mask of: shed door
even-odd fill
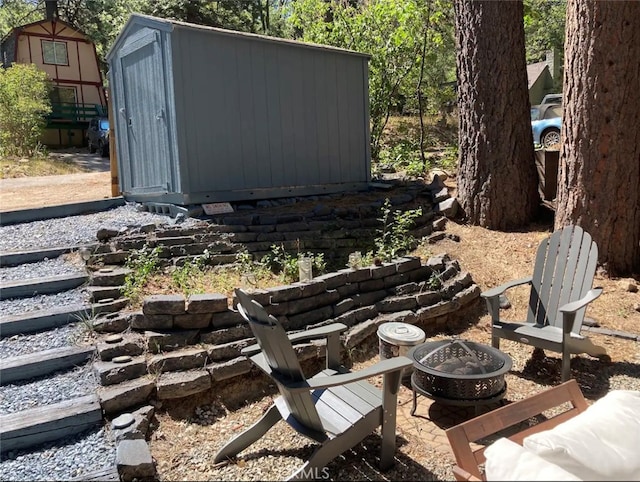
[[[152,31],[123,48],[121,55],[121,66],[123,78],[124,104],[125,108],[124,115],[127,127],[127,144],[131,173],[131,192],[168,192],[170,185],[170,156],[167,121],[167,114],[165,80],[165,70],[158,31]]]

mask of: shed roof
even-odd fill
[[[307,48],[319,50],[340,52],[340,53],[362,57],[369,59],[370,55],[352,50],[325,45],[304,42],[257,34],[237,31],[201,25],[170,19],[155,17],[138,13],[133,13],[121,31],[106,56],[107,60],[111,59],[115,51],[123,40],[129,27],[134,23],[142,24],[167,31],[172,31],[176,27],[215,32],[219,34],[235,37],[252,39],[270,43],[287,44],[296,47]]]
[[[540,76],[543,75],[545,68],[546,68],[548,72],[548,65],[546,61],[541,61],[543,62],[539,62],[527,65],[527,69],[528,87],[530,89]]]

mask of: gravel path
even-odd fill
[[[47,443],[34,450],[11,451],[4,455],[0,464],[0,480],[22,481],[67,480],[98,470],[114,466],[116,454],[115,444],[105,432],[103,428],[89,432],[52,443]]]
[[[38,295],[26,298],[13,298],[0,301],[0,313],[4,316],[16,315],[40,310],[44,310],[69,305],[80,305],[88,303],[89,296],[85,289],[81,287],[59,293],[46,295]]]
[[[79,322],[66,325],[47,331],[32,334],[16,335],[9,337],[0,339],[0,359],[33,353],[44,350],[74,345],[79,336],[83,331],[83,325]]]
[[[82,274],[87,273],[85,269],[67,261],[62,257],[52,259],[48,259],[40,262],[25,264],[13,267],[0,268],[0,282],[5,283],[17,281],[24,281],[34,279],[66,274],[70,275],[75,274]]]
[[[89,363],[69,371],[65,370],[33,379],[0,386],[0,416],[32,408],[56,403],[74,398],[80,397],[94,393],[98,382],[92,369],[92,365]]]
[[[175,221],[167,215],[138,211],[134,204],[128,204],[106,211],[84,215],[30,222],[0,227],[0,252],[11,252],[28,250],[82,245],[96,242],[96,232],[102,227],[122,228],[127,227],[137,227],[147,224],[170,224]],[[193,222],[193,218],[188,218],[185,223]]]
[[[0,463],[0,480],[67,480],[114,466],[116,454],[115,443],[101,425],[91,431],[40,446],[3,454]],[[96,242],[96,233],[101,228],[133,228],[152,223],[159,225],[175,223],[173,219],[165,215],[138,211],[132,203],[121,207],[98,213],[32,222],[0,227],[0,253],[82,245]],[[0,415],[20,416],[21,411],[35,407],[40,407],[96,392],[99,385],[90,362],[82,366],[60,371],[50,375],[0,386]],[[77,344],[86,333],[83,323],[79,321],[44,332],[0,338],[0,359],[4,359]],[[81,287],[60,293],[0,301],[0,316],[5,317],[70,305],[88,304],[89,298],[85,288]],[[8,268],[0,268],[0,282],[5,283],[82,272],[83,268],[62,257]],[[187,219],[183,223],[192,223],[193,219]]]

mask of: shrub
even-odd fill
[[[49,85],[47,74],[39,70],[32,64],[15,64],[7,69],[0,67],[0,153],[4,155],[30,156],[37,150],[42,132],[45,126],[44,116],[51,112],[51,108],[48,95]]]

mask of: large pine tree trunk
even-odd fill
[[[535,167],[527,84],[523,20],[523,4],[521,0],[505,1],[456,0],[454,4],[456,33],[458,82],[459,130],[458,198],[468,220],[472,224],[498,230],[511,230],[526,224],[531,220],[540,202],[537,191],[537,173]]]
[[[638,1],[569,0],[567,7],[565,58],[563,135],[565,140],[561,148],[556,218],[555,223],[558,228],[570,223],[578,224],[591,233],[599,248],[599,261],[610,274],[620,275],[640,272],[640,5]]]

